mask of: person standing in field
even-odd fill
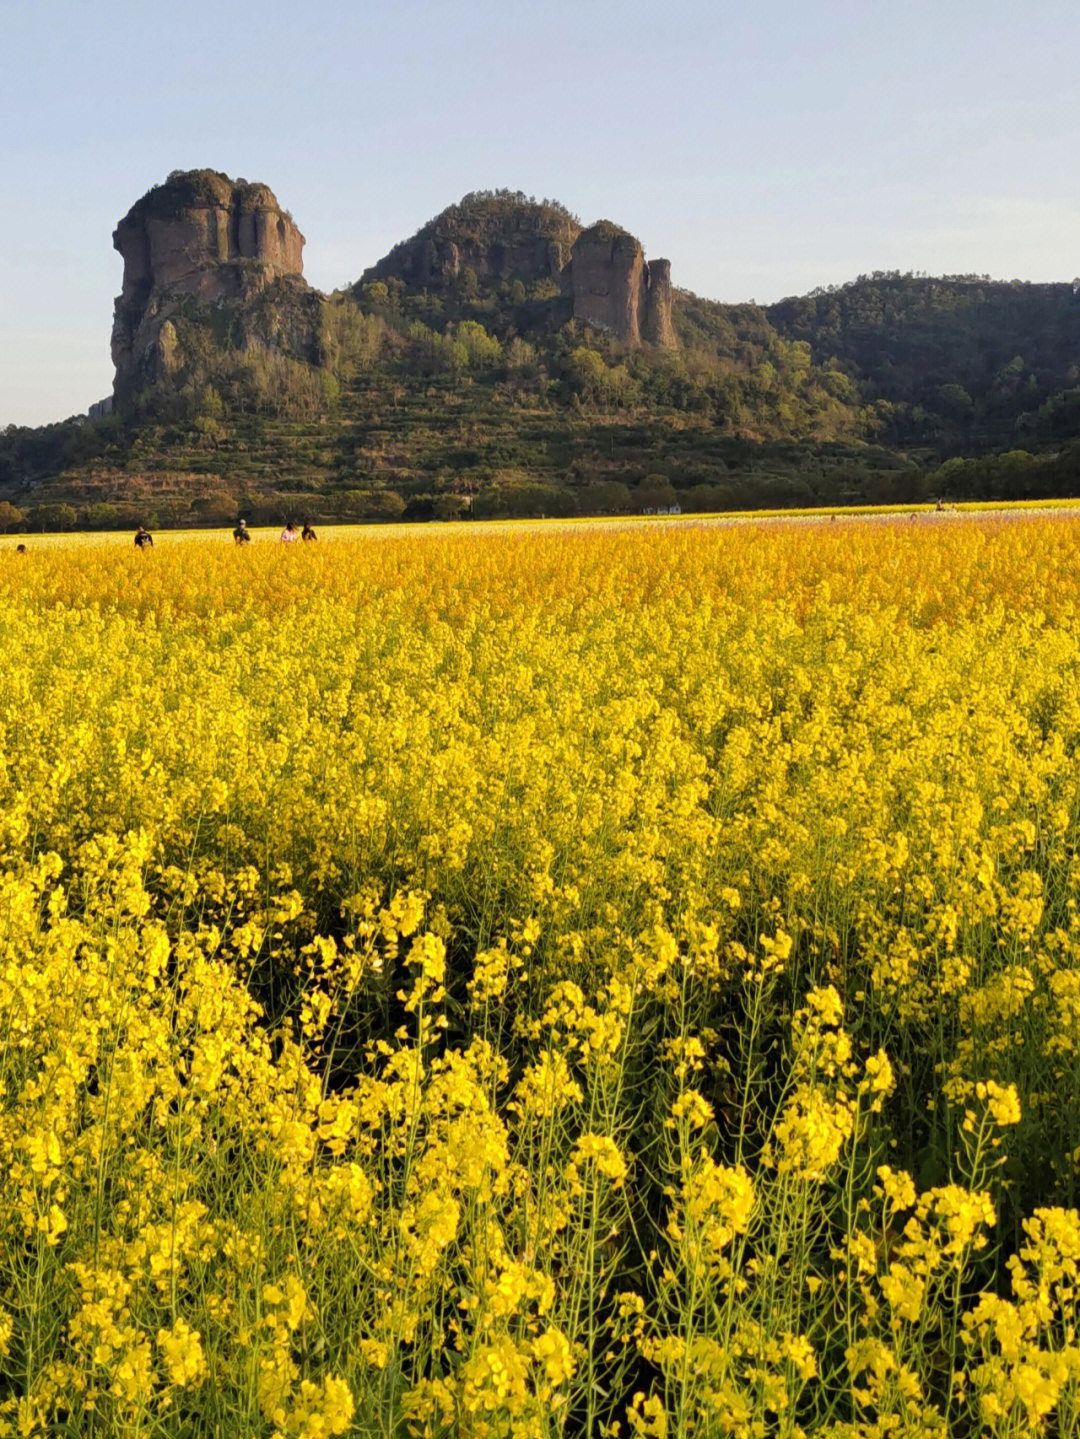
[[[233,531],[234,544],[241,546],[250,543],[250,534],[246,525],[246,520],[240,519],[237,526]]]
[[[293,543],[298,537],[295,524],[292,520],[288,520],[280,538],[280,543]]]
[[[154,546],[152,535],[146,530],[144,526],[140,525],[137,530],[134,539],[134,546],[141,551]]]
[[[309,521],[305,521],[301,535],[301,539],[305,542],[312,541],[317,541],[317,536]]]

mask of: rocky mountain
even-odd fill
[[[668,260],[647,260],[638,239],[608,220],[586,225],[558,203],[504,190],[466,195],[332,296],[318,293],[303,279],[303,235],[269,188],[208,170],[175,172],[131,207],[112,237],[125,265],[114,317],[115,403],[57,425],[0,433],[0,523],[46,528],[230,522],[239,513],[275,520],[293,512],[322,520],[495,514],[557,514],[901,501],[936,492],[971,498],[1080,493],[1080,287],[888,273],[770,305],[723,305],[674,288]]]
[[[174,318],[215,308],[222,344],[228,340],[242,348],[260,342],[273,343],[278,337],[261,329],[266,310],[253,308],[252,301],[278,280],[280,297],[291,289],[291,298],[310,311],[318,309],[317,298],[302,279],[304,236],[267,186],[234,180],[216,171],[175,172],[143,196],[121,220],[113,234],[113,244],[124,260],[122,291],[115,304],[111,351],[116,370],[115,395],[121,401],[141,386],[167,380],[184,369],[185,355]],[[311,349],[311,335],[290,337],[291,347]],[[219,323],[223,317],[241,323],[232,335]]]
[[[604,220],[583,230],[577,218],[553,201],[539,202],[508,192],[471,195],[446,210],[363,274],[361,286],[393,279],[417,290],[466,295],[515,280],[524,285],[548,281],[554,286],[550,296],[559,320],[573,318],[635,346],[644,342],[671,350],[678,345],[672,322],[673,293],[668,259],[646,262],[640,242],[621,227]]]

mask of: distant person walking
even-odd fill
[[[154,542],[151,534],[146,530],[144,526],[140,525],[137,530],[134,539],[134,546],[141,551],[149,548],[153,548]]]
[[[301,535],[301,539],[305,542],[312,541],[317,541],[317,536],[309,521],[305,522]]]
[[[290,519],[287,523],[280,536],[280,542],[284,544],[293,542],[297,540],[299,536],[294,522]]]
[[[246,520],[240,519],[237,526],[232,532],[234,544],[242,546],[250,543],[251,537],[246,525]]]

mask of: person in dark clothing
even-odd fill
[[[310,523],[311,522],[305,521],[301,536],[302,541],[317,541],[317,536]]]
[[[153,547],[154,542],[152,536],[141,524],[138,528],[134,538],[134,544],[137,549],[142,550]]]
[[[23,554],[27,553],[27,547],[25,543],[19,543],[16,547],[16,553]]]
[[[250,543],[250,534],[246,526],[246,520],[241,519],[233,532],[233,537],[235,545],[242,545]]]

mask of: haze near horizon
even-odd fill
[[[9,0],[0,81],[0,205],[9,220],[0,239],[0,424],[41,424],[83,411],[112,390],[108,340],[123,264],[111,246],[112,229],[138,197],[174,170],[206,166],[269,184],[306,236],[305,277],[325,291],[344,285],[467,190],[506,187],[560,200],[587,222],[610,217],[637,234],[649,256],[669,256],[675,285],[724,302],[768,302],[880,268],[1066,282],[1080,270],[1080,200],[1071,161],[1080,139],[1080,84],[1074,65],[1080,14],[1057,0],[1018,9],[995,0],[950,6],[834,3],[813,11],[788,0],[656,7],[605,0],[444,7],[429,0],[407,0],[393,9],[193,4],[170,0],[151,8],[107,0],[92,10],[57,0]]]

